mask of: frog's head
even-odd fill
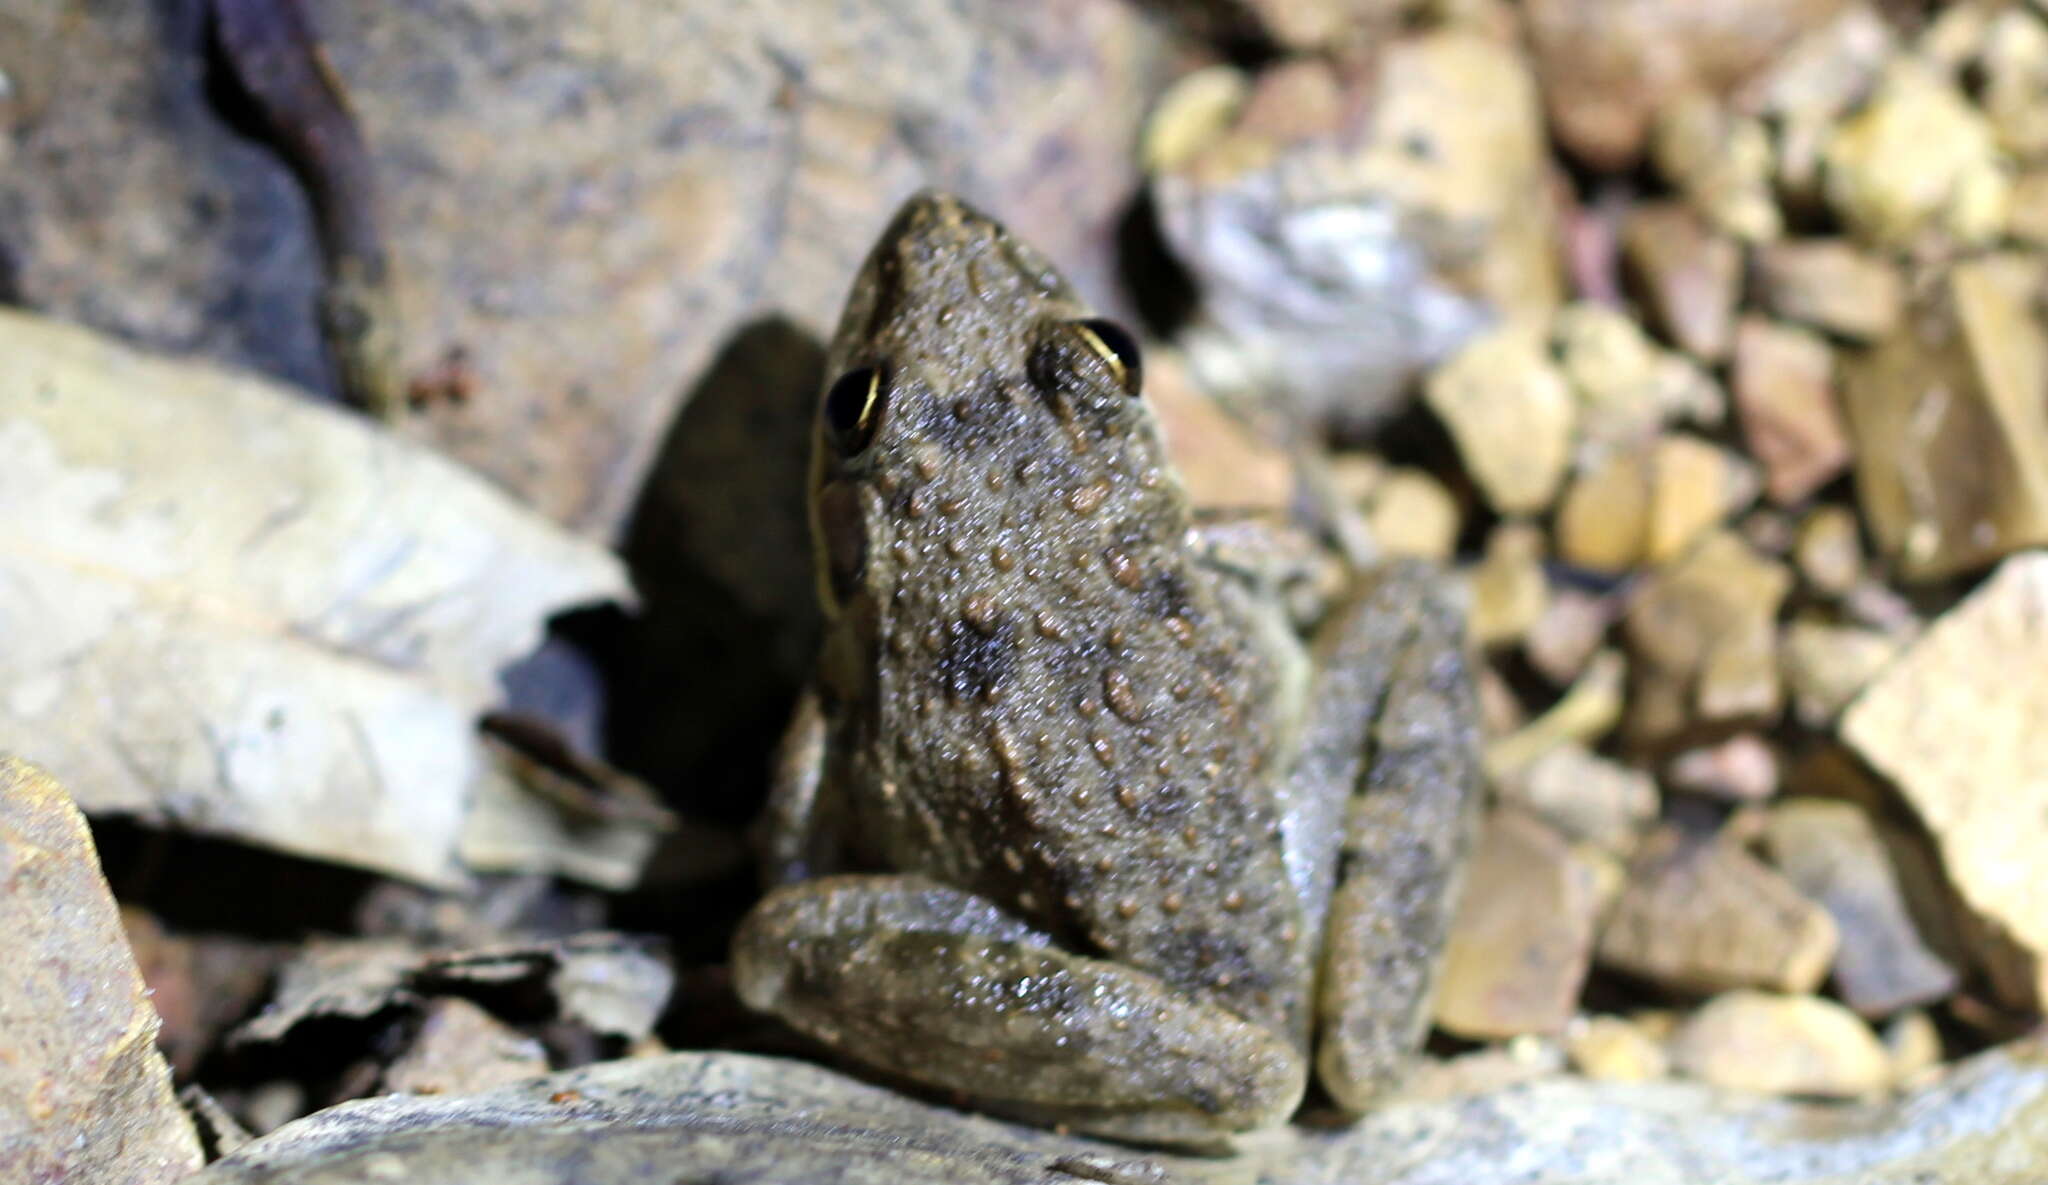
[[[1182,512],[1153,420],[1141,397],[1140,353],[1130,334],[1092,312],[1047,260],[992,219],[950,195],[928,191],[910,198],[883,233],[852,287],[832,348],[818,415],[811,492],[821,598],[833,618],[860,594],[915,615],[909,594],[928,593],[953,605],[975,588],[993,599],[1057,594],[1024,589],[1023,556],[1045,548],[1099,552],[1109,541],[1155,534]]]

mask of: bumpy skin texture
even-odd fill
[[[828,630],[818,673],[778,762],[772,851],[788,884],[757,905],[735,940],[734,969],[741,996],[874,1067],[1014,1115],[1137,1140],[1195,1143],[1285,1120],[1305,1091],[1311,1023],[1401,1033],[1372,1063],[1338,1098],[1364,1097],[1416,1040],[1476,792],[1469,689],[1455,615],[1413,568],[1365,582],[1329,615],[1313,663],[1255,578],[1210,563],[1141,395],[1135,358],[1034,251],[956,199],[929,193],[912,198],[882,237],[855,284],[833,346],[813,479],[814,534]],[[1388,793],[1400,846],[1417,850],[1422,882],[1393,896],[1420,917],[1352,919],[1404,939],[1330,962],[1401,983],[1392,1029],[1377,1019],[1377,993],[1318,983],[1325,925],[1342,868],[1373,866],[1342,830],[1352,792],[1372,784],[1382,707],[1405,700],[1389,682],[1411,667],[1451,713],[1427,734],[1450,747],[1443,778]]]

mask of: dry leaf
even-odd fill
[[[454,463],[265,381],[199,365],[148,357],[72,326],[6,311],[0,322],[0,553],[0,745],[42,762],[75,789],[86,811],[126,813],[432,883],[459,881],[457,850],[480,796],[495,816],[536,810],[500,784],[474,736],[474,718],[497,698],[495,672],[539,642],[546,616],[566,606],[627,595],[624,571],[611,554],[567,535]],[[522,858],[544,868],[554,861],[543,820]],[[629,850],[596,870],[615,881]],[[634,832],[642,857],[653,837]],[[617,835],[599,827],[591,846]]]

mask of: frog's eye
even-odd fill
[[[1119,325],[1106,319],[1091,318],[1072,322],[1073,326],[1091,350],[1109,366],[1117,382],[1128,395],[1135,397],[1142,392],[1142,359],[1136,340]]]
[[[847,457],[859,452],[871,442],[882,413],[886,395],[881,367],[867,366],[848,371],[835,380],[826,391],[822,411],[826,435],[836,450]]]

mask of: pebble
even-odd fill
[[[1672,1041],[1672,1062],[1679,1072],[1725,1088],[1781,1095],[1853,1098],[1883,1090],[1894,1079],[1890,1056],[1869,1027],[1856,1015],[1835,1002],[1818,997],[1735,990],[1712,999],[1682,1025]]]

